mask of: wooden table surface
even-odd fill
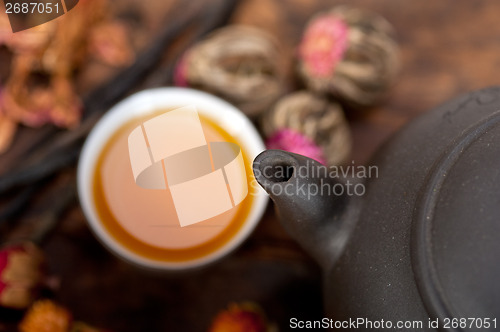
[[[72,310],[76,319],[85,321],[116,331],[205,331],[215,314],[229,303],[237,301],[255,301],[263,307],[270,319],[276,322],[285,332],[290,318],[309,319],[322,318],[320,269],[282,229],[270,206],[258,228],[242,246],[227,258],[201,271],[180,275],[160,275],[142,271],[117,259],[105,250],[89,231],[79,207],[73,208],[65,217],[57,231],[44,246],[49,259],[49,272],[60,279],[59,290],[53,294],[55,299]],[[398,0],[351,0],[352,4],[378,12],[387,18],[396,28],[401,49],[402,71],[388,99],[379,106],[363,113],[348,114],[353,133],[354,145],[352,157],[357,163],[367,163],[371,155],[383,141],[412,118],[460,93],[498,83],[500,79],[496,70],[500,67],[500,2],[485,0],[402,1]],[[339,3],[341,1],[299,0],[245,0],[240,3],[231,21],[262,28],[277,36],[287,51],[288,56],[282,60],[291,66],[294,46],[298,43],[303,25],[313,13]],[[139,2],[148,24],[153,31],[163,24],[170,9],[183,1],[148,0]],[[17,315],[3,313],[0,330],[11,330]],[[0,169],[5,169],[10,162],[5,157],[0,157]]]

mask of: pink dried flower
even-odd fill
[[[304,135],[291,129],[286,128],[278,131],[267,140],[266,144],[268,149],[279,149],[294,153],[300,154],[313,159],[323,164],[327,164],[323,154],[322,149],[318,146],[310,139]]]
[[[174,75],[174,85],[176,86],[183,87],[187,87],[188,85],[187,75],[188,65],[188,53],[185,53],[181,58],[177,64],[175,68]]]
[[[256,304],[251,302],[245,303],[236,303],[232,304],[226,309],[217,314],[212,323],[208,331],[211,332],[265,332],[274,331],[274,325],[268,322],[262,309]]]
[[[331,14],[326,14],[316,19],[307,27],[302,40],[299,46],[299,56],[312,75],[319,77],[327,77],[333,74],[336,65],[342,58],[347,47],[347,40],[348,28],[344,21]]]

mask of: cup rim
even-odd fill
[[[267,194],[262,188],[258,187],[247,219],[234,237],[218,249],[204,256],[191,260],[179,262],[164,262],[143,257],[130,250],[118,242],[103,228],[98,215],[93,196],[93,179],[95,175],[97,160],[104,146],[115,132],[133,118],[150,114],[159,109],[194,104],[204,116],[217,121],[219,125],[231,135],[236,137],[252,160],[266,148],[263,141],[251,121],[240,111],[236,107],[217,97],[201,91],[187,88],[170,87],[143,90],[132,95],[117,104],[107,111],[90,132],[85,142],[79,159],[77,171],[77,186],[80,204],[88,224],[98,240],[115,255],[135,265],[155,270],[174,271],[197,268],[214,262],[226,256],[237,248],[253,231],[264,214],[269,199]]]

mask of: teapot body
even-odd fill
[[[358,321],[357,330],[381,330],[389,327],[398,330],[434,331],[438,320],[438,330],[473,331],[500,317],[500,242],[498,238],[500,231],[500,88],[493,87],[461,96],[414,120],[385,144],[368,165],[378,167],[378,177],[366,180],[366,192],[362,197],[338,198],[313,197],[310,203],[296,195],[278,197],[270,192],[270,185],[256,175],[257,180],[270,194],[285,227],[322,265],[324,273],[324,298],[326,316],[336,321]],[[451,324],[456,320],[473,318],[480,320],[470,324]],[[273,152],[268,150],[260,160],[273,160]],[[312,181],[293,177],[286,181]],[[308,220],[307,211],[312,215]]]
[[[452,319],[475,318],[491,320],[500,316],[500,288],[497,283],[500,278],[500,246],[497,241],[500,231],[500,89],[490,88],[462,96],[428,113],[412,122],[382,147],[370,164],[378,166],[379,176],[368,181],[361,212],[347,244],[338,260],[325,270],[325,305],[330,316],[340,320],[359,318],[376,322],[382,320],[407,324],[402,330],[435,330],[433,322],[439,318],[439,329],[463,331],[474,330],[480,325],[476,324],[453,328]],[[371,325],[361,325],[365,330],[377,330]]]

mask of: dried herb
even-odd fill
[[[17,159],[22,161],[28,166],[5,173],[0,179],[0,197],[5,197],[15,189],[24,186],[31,186],[55,174],[66,167],[73,165],[77,160],[84,140],[87,135],[102,113],[127,94],[152,72],[162,58],[166,48],[170,46],[198,17],[204,17],[194,35],[193,39],[199,39],[217,27],[225,24],[229,19],[237,3],[237,0],[222,0],[219,6],[210,5],[210,11],[203,8],[189,8],[186,15],[186,7],[171,15],[176,19],[168,20],[170,24],[163,29],[149,48],[137,58],[136,62],[130,67],[124,70],[103,86],[96,89],[84,99],[85,111],[82,124],[76,130],[64,132],[54,129],[45,132],[39,137],[38,144],[35,144]],[[15,206],[8,207],[8,211],[0,211],[0,217],[15,215],[25,204],[36,191],[26,189],[17,196],[11,198],[11,202],[18,202]]]

